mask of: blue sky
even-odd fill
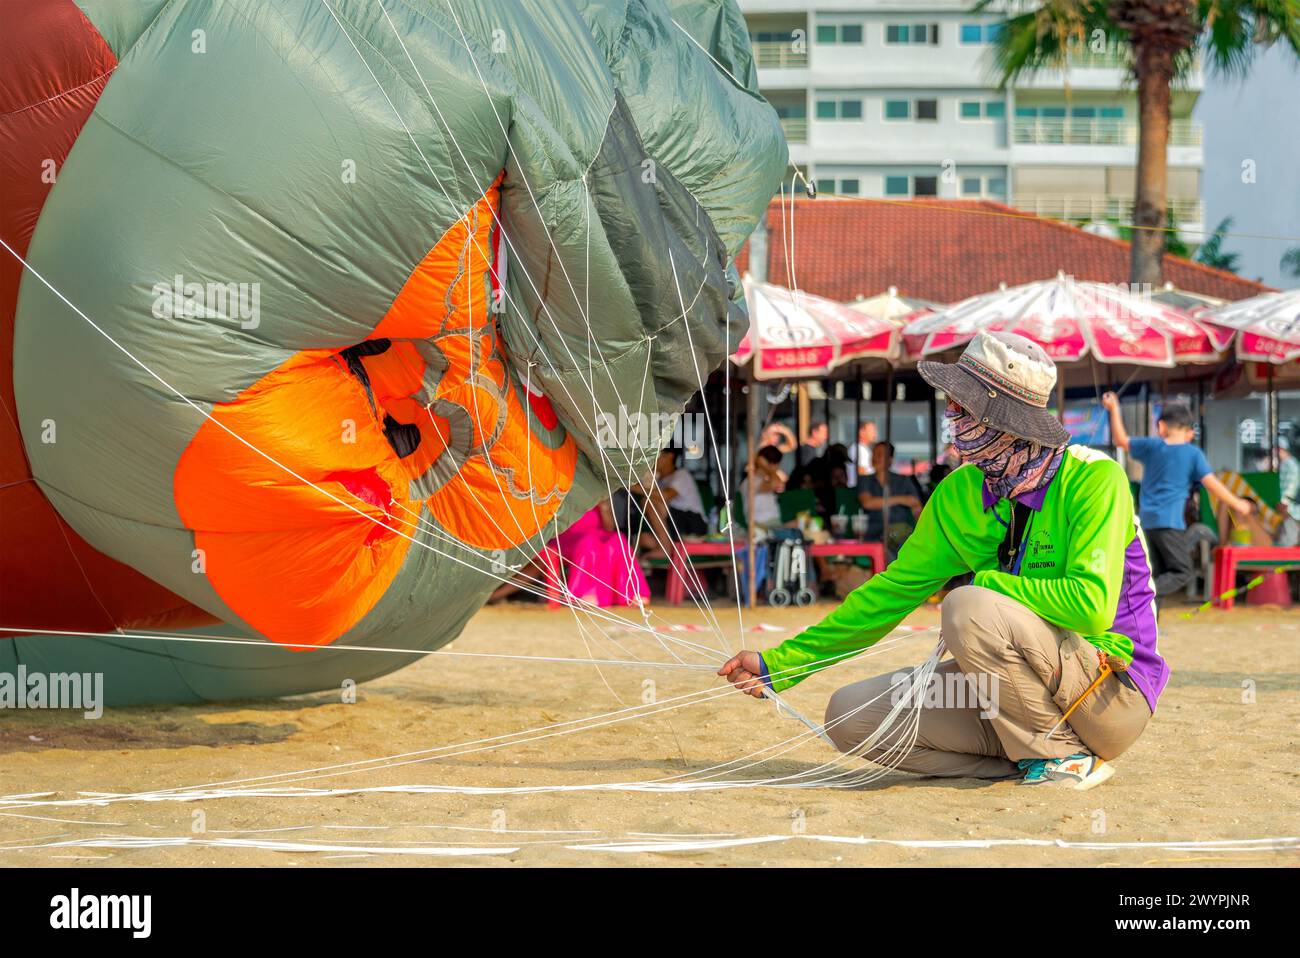
[[[1225,215],[1234,216],[1232,233],[1295,238],[1284,241],[1233,236],[1225,240],[1226,249],[1241,252],[1240,275],[1286,288],[1300,287],[1300,277],[1282,277],[1278,262],[1286,248],[1300,245],[1300,64],[1291,49],[1280,43],[1258,55],[1245,79],[1228,80],[1207,71],[1204,89],[1193,116],[1205,126],[1205,161],[1201,192],[1206,204],[1206,229],[1213,229]],[[1243,183],[1243,162],[1255,161],[1255,183]]]

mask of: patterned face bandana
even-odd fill
[[[982,423],[963,409],[951,403],[944,414],[951,426],[955,445],[963,462],[973,464],[984,474],[987,487],[998,498],[1012,499],[1049,484],[1060,465],[1065,446],[1050,447],[994,429]]]

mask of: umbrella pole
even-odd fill
[[[755,538],[755,522],[753,514],[755,497],[755,475],[756,449],[758,422],[760,414],[760,387],[756,376],[751,375],[749,387],[746,436],[747,467],[746,538],[746,561],[748,569],[747,586],[748,595],[747,599],[749,608],[755,608],[757,591],[756,579]]]
[[[831,380],[823,380],[821,383],[824,397],[823,402],[823,421],[826,423],[828,432],[827,447],[828,451],[831,443],[831,403],[830,392]]]
[[[861,471],[866,465],[863,461],[864,451],[859,440],[862,422],[862,399],[863,385],[861,367],[856,370],[858,386],[855,407],[855,419],[854,432],[852,441],[854,453],[853,458],[855,475],[851,479],[856,488]]]
[[[810,413],[806,384],[801,382],[796,387],[796,466],[803,466],[803,451],[804,445],[808,438],[808,433]]]
[[[893,366],[887,368],[886,381],[886,395],[885,399],[886,409],[886,424],[885,437],[887,442],[892,442],[892,406],[894,394],[894,375]]]
[[[1207,442],[1205,416],[1204,407],[1205,403],[1204,390],[1204,378],[1197,378],[1197,410],[1200,444],[1204,447]]]
[[[937,396],[932,388],[930,399],[929,409],[930,455],[930,467],[932,471],[937,462],[939,451]]]
[[[1058,375],[1056,386],[1056,398],[1058,410],[1058,419],[1063,425],[1064,421],[1064,400],[1065,388],[1063,375]]]
[[[1269,455],[1270,471],[1279,472],[1280,466],[1278,454],[1279,435],[1278,406],[1274,378],[1274,368],[1271,362],[1267,364],[1267,417],[1268,423],[1267,434],[1269,438]]]

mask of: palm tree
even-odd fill
[[[1231,215],[1223,218],[1215,229],[1211,237],[1203,243],[1196,255],[1197,261],[1208,266],[1229,272],[1237,272],[1241,254],[1223,250],[1223,237],[1231,231],[1234,219]]]
[[[1282,39],[1300,56],[1300,0],[1043,0],[1029,4],[1008,4],[1003,0],[977,0],[975,11],[1008,9],[1009,14],[992,53],[1003,86],[1042,69],[1060,68],[1085,44],[1102,40],[1129,52],[1129,67],[1137,87],[1139,130],[1130,282],[1157,285],[1163,282],[1164,225],[1166,218],[1166,173],[1172,83],[1192,67],[1198,47],[1213,69],[1227,75],[1245,73],[1258,46]]]

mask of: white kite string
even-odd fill
[[[86,317],[84,313],[83,313],[74,306],[64,297],[55,290],[53,288],[49,283],[45,281],[43,277],[38,276],[45,285],[50,286],[51,290],[55,292],[60,298],[77,312],[85,319],[89,322],[91,322],[91,325],[99,331],[103,335],[111,341],[116,346],[128,355],[128,357],[135,361],[144,368],[146,369],[146,372],[148,372],[156,378],[159,378],[160,383],[162,381],[159,377],[146,367],[138,360],[122,347],[117,343],[112,338],[107,336],[103,331]],[[328,496],[346,507],[353,508],[348,504],[343,502],[335,497],[331,495],[325,490],[320,490],[319,487],[315,487],[320,491],[321,491]],[[313,485],[309,481],[305,480],[300,476],[296,476],[296,474],[292,473],[292,470],[289,470],[280,463],[275,464],[279,465],[292,475],[293,475],[301,481],[305,481],[309,485]],[[811,729],[815,729],[817,728],[807,721],[807,720],[800,717],[801,721],[802,721]],[[381,525],[385,525],[378,520],[374,519],[375,518],[366,514],[366,518],[371,519],[372,522],[375,522]],[[714,444],[716,449],[716,437],[711,430],[710,439]],[[269,459],[272,458],[263,453],[261,451],[254,448],[254,452],[255,451]],[[241,437],[236,436],[234,437],[252,448],[250,444],[243,440]],[[412,654],[412,650],[401,650],[408,654]],[[366,513],[361,513],[360,510],[354,509],[352,510],[364,515]],[[203,413],[203,410],[199,409],[196,405],[195,408],[201,413]],[[184,396],[180,396],[181,399],[188,402]],[[6,244],[6,248],[9,248],[11,253],[14,251],[10,248]],[[699,375],[698,371],[696,369],[697,379]],[[163,385],[172,388],[164,382]],[[231,432],[232,435],[235,435],[228,429],[226,429],[227,432]],[[680,284],[679,286],[679,297],[680,295]],[[29,271],[31,269],[29,265],[28,267]],[[193,406],[195,404],[191,403],[189,404]],[[725,689],[722,691],[730,691]],[[178,397],[181,394],[177,393]],[[218,423],[219,427],[222,424]],[[24,261],[25,267],[27,265]],[[423,542],[419,544],[424,545]],[[174,389],[171,391],[176,392]],[[32,272],[36,272],[33,269]],[[226,428],[223,425],[222,428]],[[397,531],[396,529],[391,531]],[[238,641],[237,639],[232,641]],[[437,552],[436,548],[434,551]],[[273,459],[271,461],[275,462]],[[399,532],[398,534],[403,534]],[[415,539],[411,541],[416,541]],[[210,416],[207,418],[211,418]],[[453,14],[454,17],[454,11]],[[408,133],[409,136],[409,130]],[[689,326],[689,324],[686,325]],[[206,415],[206,413],[203,414]],[[419,654],[418,653],[413,654]],[[607,480],[608,482],[608,477]],[[406,537],[409,538],[411,537]],[[443,553],[438,553],[441,554]]]
[[[283,797],[290,795],[352,794],[373,791],[439,791],[474,794],[601,790],[666,791],[692,790],[690,783],[672,784],[673,775],[661,787],[655,782],[599,783],[504,788],[436,786],[393,786],[374,788],[363,787],[315,792],[283,789],[284,784],[362,772],[371,772],[502,748],[611,725],[738,693],[734,686],[704,689],[654,703],[475,740],[372,759],[357,760],[302,770],[124,795],[89,793],[96,797],[32,802],[25,796],[10,796],[0,800],[0,805],[19,808],[79,805],[100,805],[128,801],[188,801],[226,797]],[[822,663],[785,670],[794,675],[830,669],[848,660],[847,652]],[[709,788],[736,787],[751,783],[712,783]],[[862,654],[869,655],[883,650],[884,642]],[[267,783],[283,780],[259,789],[250,787],[254,783]],[[784,674],[778,671],[772,677],[779,678]]]

